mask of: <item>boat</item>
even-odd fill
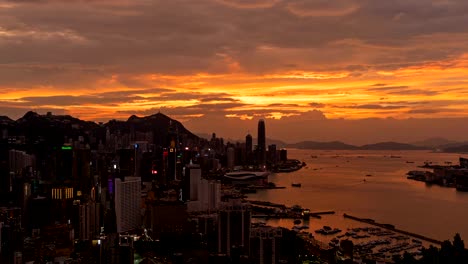
[[[316,230],[315,229],[315,233],[317,233],[325,235],[331,235],[336,234],[340,232],[342,232],[342,230],[337,228],[333,228],[332,230],[332,228],[328,226],[324,226],[323,228]]]
[[[294,187],[301,187],[301,183],[292,183],[291,186]]]

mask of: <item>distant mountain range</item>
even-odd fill
[[[179,134],[181,139],[194,141],[198,141],[201,138],[210,139],[213,135],[205,134],[199,134],[198,136],[188,130],[179,122],[161,113],[143,117],[138,117],[133,115],[125,121],[111,120],[104,124],[81,120],[68,115],[40,115],[34,112],[30,111],[16,121],[4,116],[0,116],[0,129],[7,129],[9,135],[24,136],[29,140],[47,140],[48,142],[60,144],[65,137],[74,138],[80,135],[93,135],[98,138],[103,138],[107,129],[111,131],[119,131],[123,133],[127,133],[131,131],[140,132],[153,132],[155,143],[165,139],[171,125]],[[409,144],[396,142],[382,142],[360,146],[353,145],[344,143],[340,141],[321,142],[313,141],[303,141],[291,144],[283,141],[267,138],[267,145],[276,144],[278,148],[318,149],[327,150],[435,150],[449,152],[468,152],[468,141],[463,142],[459,142],[442,138],[432,138],[422,141],[414,142]],[[240,140],[226,139],[223,142],[244,142],[245,139]]]
[[[295,143],[287,143],[283,141],[267,138],[267,145],[276,144],[278,148],[316,149],[317,150],[435,150],[447,152],[468,152],[468,142],[460,142],[439,138],[434,138],[412,143],[386,142],[381,142],[372,144],[368,144],[360,146],[349,144],[339,141],[322,142],[312,141],[303,141]],[[225,142],[245,142],[245,139],[239,140],[229,139],[225,139]],[[205,134],[198,134],[198,136],[208,139],[211,138],[211,135]],[[254,145],[257,140],[258,139],[254,138]]]
[[[429,149],[425,147],[420,147],[408,144],[393,142],[384,142],[372,144],[369,144],[361,146],[357,146],[343,143],[339,141],[325,142],[304,141],[293,144],[288,144],[287,147],[303,149],[311,149],[334,150],[418,150]]]
[[[98,124],[94,122],[81,120],[68,115],[55,115],[51,114],[43,115],[30,111],[16,121],[10,119],[4,116],[0,116],[0,132],[6,130],[8,134],[12,136],[24,136],[28,143],[41,142],[47,142],[54,145],[63,144],[68,139],[76,139],[80,136],[88,137],[92,137],[98,140],[105,140],[107,130],[113,133],[119,133],[123,134],[132,132],[139,133],[152,132],[154,143],[161,143],[167,139],[170,127],[178,133],[181,140],[199,141],[199,137],[195,135],[184,127],[181,123],[161,113],[143,117],[132,116],[126,121],[111,120],[104,124],[102,123]]]

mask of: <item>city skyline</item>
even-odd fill
[[[250,131],[254,130],[259,119],[265,119],[270,138],[295,141],[315,139],[319,141],[336,140],[359,144],[390,140],[408,142],[434,137],[444,137],[454,140],[466,140],[468,118],[466,92],[468,66],[467,35],[466,30],[468,3],[452,0],[414,1],[346,1],[216,0],[191,2],[183,1],[73,1],[65,2],[54,0],[32,1],[0,1],[0,113],[16,120],[30,110],[41,113],[68,114],[86,120],[106,122],[111,119],[126,119],[131,115],[143,116],[161,112],[184,123],[187,128],[196,133],[217,133],[225,137],[242,138]]]

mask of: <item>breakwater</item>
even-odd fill
[[[396,232],[413,237],[432,243],[440,245],[442,244],[442,241],[441,241],[431,238],[418,234],[403,230],[395,228],[393,225],[380,223],[374,221],[373,219],[361,218],[355,216],[349,215],[345,213],[343,216],[350,219],[368,224],[376,226],[390,230]]]

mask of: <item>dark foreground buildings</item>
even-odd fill
[[[169,260],[173,263],[280,263],[294,263],[294,251],[281,250],[287,243],[279,243],[285,231],[267,227],[255,228],[251,221],[252,207],[243,201],[224,179],[226,168],[238,168],[264,170],[281,156],[276,147],[266,147],[265,122],[261,119],[258,125],[258,145],[254,148],[250,134],[246,138],[246,143],[226,144],[214,134],[210,141],[198,138],[185,129],[181,124],[159,113],[153,116],[141,118],[133,116],[126,121],[113,120],[106,124],[97,124],[76,119],[69,116],[41,115],[30,112],[17,121],[1,121],[0,126],[2,131],[0,142],[0,263],[132,263],[136,261]],[[268,183],[266,175],[259,184]]]

